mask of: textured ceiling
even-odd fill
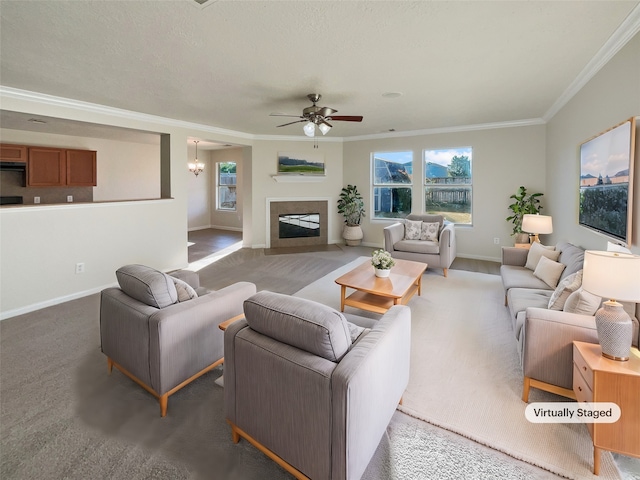
[[[278,128],[287,118],[268,116],[273,112],[297,114],[310,104],[305,95],[316,92],[324,95],[319,104],[337,109],[340,115],[364,115],[363,123],[336,122],[330,136],[345,137],[378,134],[392,130],[409,131],[543,118],[571,86],[639,3],[635,1],[317,1],[209,1],[201,5],[194,0],[154,1],[1,1],[0,6],[0,85],[211,126],[254,135],[302,135],[301,124]],[[382,94],[401,91],[402,96],[390,99]]]

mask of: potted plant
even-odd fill
[[[388,277],[390,273],[390,269],[396,264],[390,253],[383,249],[378,249],[373,252],[372,255],[371,263],[375,269],[375,275],[378,277]]]
[[[359,245],[363,237],[363,233],[360,224],[362,218],[365,214],[364,202],[355,185],[348,185],[342,189],[337,203],[338,209],[338,213],[342,214],[344,218],[345,224],[343,235],[347,245],[352,246]]]
[[[529,243],[529,234],[522,231],[522,222],[524,214],[538,214],[542,208],[539,198],[544,193],[535,193],[529,194],[524,186],[520,186],[516,194],[509,196],[515,201],[508,207],[513,214],[505,219],[513,224],[512,236],[514,234],[516,243]]]

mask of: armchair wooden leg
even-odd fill
[[[165,417],[167,412],[168,404],[168,398],[169,394],[165,393],[164,395],[158,397],[160,406],[161,413],[161,417]]]
[[[107,357],[108,371],[109,376],[112,372],[114,362],[113,361],[111,358]]]
[[[530,378],[525,376],[523,380],[523,387],[522,400],[526,403],[528,403],[528,399],[530,387]]]
[[[443,271],[444,277],[447,277],[448,273],[448,269],[446,268],[444,268]]]

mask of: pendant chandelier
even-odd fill
[[[196,146],[195,158],[194,162],[190,162],[188,165],[189,171],[190,171],[195,174],[196,178],[204,169],[204,164],[198,160],[197,147],[197,146],[199,142],[194,140],[194,142]]]

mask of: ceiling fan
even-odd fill
[[[306,96],[314,105],[303,109],[302,115],[292,115],[277,113],[271,113],[270,116],[274,116],[295,117],[300,119],[298,120],[280,125],[278,127],[286,126],[298,123],[306,122],[303,128],[305,134],[310,137],[315,137],[315,127],[317,126],[324,136],[332,127],[329,121],[339,121],[362,122],[363,116],[336,116],[337,110],[327,107],[321,107],[316,105],[321,98],[320,94],[313,93]]]

